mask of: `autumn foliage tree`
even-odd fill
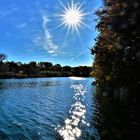
[[[137,0],[104,0],[103,3],[103,8],[96,11],[96,13],[98,17],[98,21],[97,28],[99,32],[99,34],[97,38],[96,37],[96,42],[95,46],[91,49],[91,53],[96,56],[93,65],[93,69],[92,76],[96,78],[96,81],[98,84],[103,86],[107,84],[111,84],[113,86],[127,86],[138,83],[140,78],[140,73],[139,75],[140,67],[139,69],[140,61],[140,17],[140,2]]]

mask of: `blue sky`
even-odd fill
[[[0,3],[0,52],[5,53],[8,57],[8,61],[19,61],[24,62],[35,61],[39,62],[40,61],[47,61],[56,64],[76,66],[81,65],[92,65],[92,57],[89,48],[93,46],[94,42],[94,38],[95,38],[97,34],[97,30],[95,28],[96,22],[93,20],[97,17],[93,14],[101,5],[101,0],[73,0],[74,4],[78,6],[83,2],[81,9],[82,13],[86,13],[82,22],[84,22],[87,26],[83,25],[79,27],[79,34],[74,30],[70,30],[68,34],[67,33],[68,27],[63,25],[64,26],[59,27],[62,21],[58,15],[59,14],[63,14],[64,10],[61,4],[62,2],[66,7],[70,4],[72,0],[1,0]]]

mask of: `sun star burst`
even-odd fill
[[[63,12],[61,14],[57,14],[58,17],[61,23],[60,23],[58,27],[60,27],[64,25],[64,26],[68,28],[67,32],[68,34],[70,30],[75,31],[79,34],[79,28],[81,28],[83,26],[87,26],[86,23],[84,23],[85,16],[88,14],[84,13],[84,11],[82,7],[83,5],[83,1],[79,6],[78,4],[74,4],[74,3],[72,0],[71,3],[66,5],[65,5],[62,3],[60,3],[62,7],[61,11]]]

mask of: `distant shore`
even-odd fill
[[[56,77],[80,77],[87,78],[91,76],[84,76],[70,75],[67,73],[68,74],[64,73],[66,74],[61,74],[57,72],[53,72],[48,74],[49,75],[38,75],[40,74],[36,75],[32,74],[32,75],[17,73],[10,73],[12,72],[8,73],[10,72],[6,73],[1,73],[0,71],[0,79],[11,79],[15,78],[15,79],[30,78],[49,78],[53,77],[51,78]]]
[[[55,65],[50,62],[36,62],[32,61],[32,62],[26,64],[26,63],[24,64],[20,62],[2,62],[1,60],[0,65],[0,79],[15,78],[33,78],[50,77],[68,77],[72,76],[83,77],[89,77],[92,70],[92,67],[86,66],[79,66],[75,67],[67,66],[62,66],[59,64],[55,64]]]

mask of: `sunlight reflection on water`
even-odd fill
[[[70,79],[75,80],[85,80],[85,78],[81,77],[76,77],[72,76],[74,77],[69,77]]]
[[[82,104],[83,100],[84,102],[86,90],[82,84],[77,84],[79,85],[73,85],[70,87],[74,90],[74,94],[73,98],[75,99],[75,103],[71,105],[71,107],[69,111],[69,118],[66,119],[64,123],[64,126],[62,126],[58,125],[55,129],[56,129],[60,136],[62,136],[64,140],[75,140],[75,139],[80,137],[82,135],[81,132],[82,132],[79,126],[80,124],[84,125],[89,126],[89,122],[88,124],[85,120],[86,109],[85,105]]]

